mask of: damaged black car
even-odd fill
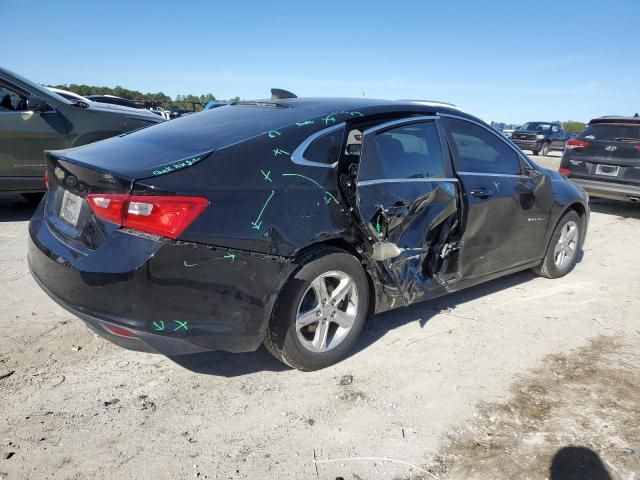
[[[83,147],[46,152],[48,193],[30,223],[28,260],[33,277],[54,300],[86,322],[95,332],[125,348],[176,355],[213,350],[252,352],[264,344],[279,360],[304,371],[330,366],[348,354],[369,315],[429,299],[528,268],[547,278],[561,277],[573,269],[581,251],[589,221],[588,197],[582,189],[561,175],[534,164],[517,146],[476,118],[454,107],[437,103],[357,99],[282,98],[276,96],[270,100],[235,103]]]

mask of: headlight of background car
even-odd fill
[[[545,138],[546,137],[542,134],[537,134],[536,137],[537,140],[541,140]]]

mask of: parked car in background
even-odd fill
[[[439,296],[529,267],[544,277],[557,278],[569,273],[576,263],[589,223],[588,199],[583,190],[557,172],[537,166],[505,137],[478,119],[451,106],[367,99],[288,98],[231,104],[79,149],[46,152],[49,192],[30,222],[28,263],[36,280],[53,299],[86,322],[95,332],[124,347],[167,354],[181,354],[209,350],[254,351],[264,342],[274,356],[291,366],[307,371],[325,367],[342,359],[353,346],[368,315]]]
[[[591,120],[587,127],[574,138],[567,141],[560,167],[560,172],[582,187],[592,196],[640,203],[640,118],[609,116]]]
[[[76,93],[61,89],[53,87],[45,87],[49,90],[73,102],[77,101],[79,102],[83,102],[89,105],[92,101],[87,98]]]
[[[513,132],[516,130],[514,129],[503,129],[501,132],[508,138],[512,138]]]
[[[130,108],[134,108],[141,109],[141,108],[135,101],[111,95],[88,95],[87,98],[95,102],[125,106]]]
[[[197,112],[194,111],[196,110],[192,110],[181,108],[174,108],[169,111],[169,115],[170,119],[174,119],[190,115]]]
[[[219,100],[210,100],[204,105],[203,110],[209,110],[223,106],[227,105],[231,102]]]
[[[546,156],[551,151],[563,151],[566,139],[566,135],[561,123],[557,122],[526,122],[512,133],[511,140],[523,150],[531,150],[535,156],[539,154]]]
[[[0,192],[12,192],[21,193],[30,198],[38,198],[32,194],[45,191],[43,176],[45,169],[43,151],[47,149],[62,149],[82,145],[140,128],[162,122],[162,118],[144,110],[135,109],[109,108],[93,102],[70,101],[47,88],[30,81],[5,69],[0,68]]]

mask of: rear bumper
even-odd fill
[[[593,180],[589,180],[580,178],[569,177],[570,180],[583,188],[590,196],[604,198],[613,200],[630,201],[639,201],[637,200],[632,200],[635,198],[640,199],[640,186],[631,185]]]
[[[36,281],[51,298],[87,323],[96,333],[125,348],[174,355],[212,350],[243,352],[256,350],[264,338],[275,299],[293,268],[294,264],[256,254],[234,254],[234,258],[225,258],[227,251],[198,246],[163,242],[118,231],[89,254],[75,252],[56,236],[43,216],[41,206],[30,223],[28,255],[29,268]],[[110,326],[121,327],[132,333],[134,337],[118,336],[107,330]]]

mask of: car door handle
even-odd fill
[[[495,195],[495,193],[483,187],[476,187],[476,188],[470,191],[470,195],[471,195],[478,198],[486,199]]]

